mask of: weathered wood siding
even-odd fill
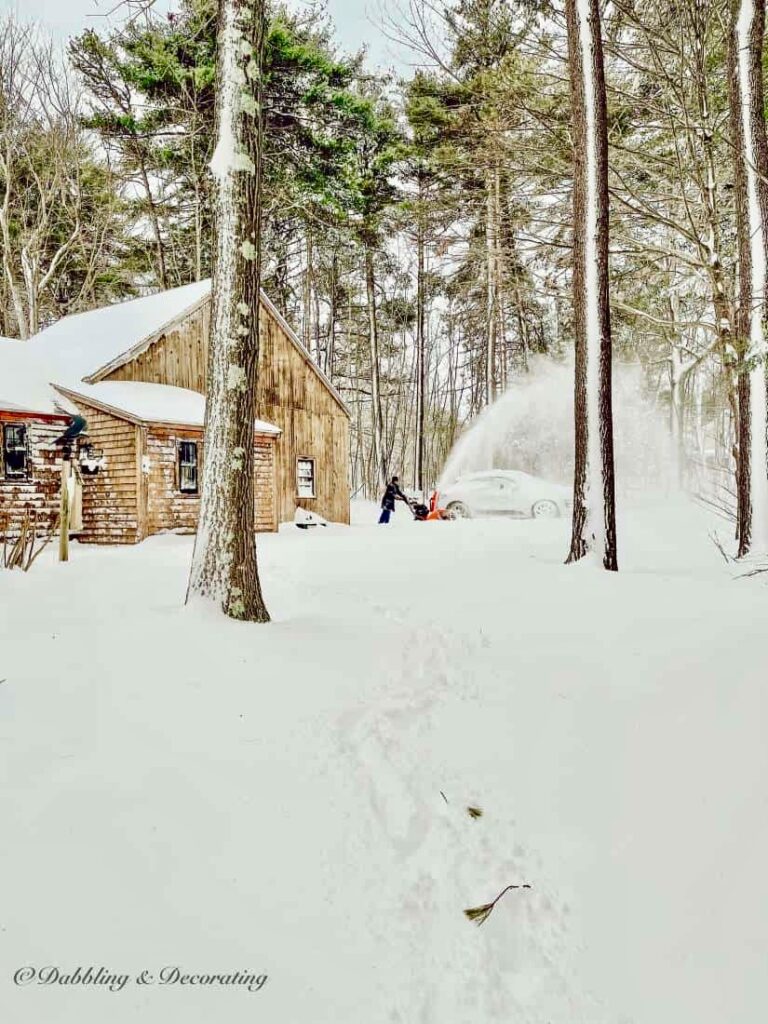
[[[53,524],[59,512],[61,468],[60,451],[53,447],[53,442],[61,435],[67,424],[67,419],[38,418],[4,412],[0,417],[0,443],[2,443],[2,427],[4,423],[23,425],[27,432],[28,458],[28,479],[5,479],[2,453],[0,453],[0,534],[17,530],[26,511],[37,512],[39,532],[47,532]]]
[[[144,381],[177,385],[204,394],[207,371],[207,345],[210,317],[210,302],[206,301],[183,320],[160,336],[154,344],[134,357],[132,362],[118,368],[103,379]]]
[[[262,307],[262,319],[258,411],[259,416],[281,428],[282,433],[277,453],[277,488],[281,521],[291,520],[298,504],[332,521],[349,523],[349,420],[347,414],[313,368],[308,354],[298,350],[269,311]],[[297,497],[297,458],[315,459],[316,479],[316,498]]]
[[[76,535],[81,542],[106,544],[137,543],[143,536],[139,520],[139,480],[140,428],[134,424],[78,401],[87,420],[88,441],[103,452],[104,466],[94,475],[83,474],[82,531]]]
[[[201,483],[204,453],[201,430],[194,431],[186,428],[165,428],[150,426],[143,429],[143,455],[146,461],[142,468],[146,491],[145,535],[169,531],[192,534],[196,531],[200,505],[200,494],[186,494],[179,491],[178,470],[178,449],[180,440],[191,441],[198,443],[198,474]],[[274,466],[275,437],[258,435],[254,444],[255,470],[255,510],[257,530],[264,532],[277,530]]]
[[[349,523],[349,422],[347,413],[314,366],[310,357],[267,306],[262,304],[258,394],[256,416],[274,424],[282,429],[275,453],[277,512],[279,521],[292,520],[297,503],[333,521]],[[210,305],[208,300],[130,361],[105,375],[102,379],[131,380],[170,384],[206,393],[207,347]],[[298,500],[296,462],[301,457],[314,458],[316,470],[316,497]]]

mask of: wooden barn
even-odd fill
[[[202,467],[210,282],[203,282],[62,319],[27,342],[0,342],[0,417],[3,427],[3,459],[0,478],[0,526],[34,507],[42,521],[54,518],[58,509],[62,446],[55,443],[75,412],[86,419],[86,428],[76,441],[73,462],[78,505],[72,531],[83,541],[132,544],[160,531],[194,532],[197,520]],[[348,447],[349,418],[342,399],[268,300],[262,297],[260,379],[254,419],[256,518],[259,530],[275,530],[280,522],[292,520],[298,506],[343,524],[349,522]]]

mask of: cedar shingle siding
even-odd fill
[[[28,453],[26,479],[7,479],[5,473],[4,452],[0,464],[0,532],[14,532],[18,527],[26,511],[37,512],[40,532],[47,532],[55,520],[59,510],[60,453],[52,444],[64,429],[65,421],[54,421],[26,416],[16,416],[5,414],[0,419],[0,438],[4,424],[14,423],[25,427]]]
[[[166,530],[182,533],[193,533],[196,529],[200,503],[200,494],[184,493],[180,490],[178,474],[179,464],[179,441],[192,441],[198,444],[198,478],[201,485],[204,454],[201,431],[194,432],[185,428],[169,429],[149,426],[146,430],[146,452],[149,462],[149,471],[146,475],[147,501],[146,532],[150,535]],[[255,468],[255,500],[256,528],[260,531],[272,531],[276,529],[274,477],[274,442],[272,438],[258,437],[254,446]]]
[[[137,470],[138,426],[83,404],[83,412],[88,424],[88,441],[97,449],[103,452],[104,464],[97,474],[83,477],[83,532],[77,536],[82,542],[97,543],[135,543],[142,538],[139,528],[138,504],[139,484]]]

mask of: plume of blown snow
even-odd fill
[[[541,358],[532,363],[530,373],[518,379],[491,405],[468,424],[449,455],[439,482],[443,487],[470,473],[493,469],[520,470],[553,482],[572,485],[574,453],[573,366]],[[621,495],[667,493],[676,488],[679,477],[675,451],[669,431],[668,412],[647,394],[639,366],[618,365],[614,368],[613,387],[614,433],[617,490]]]

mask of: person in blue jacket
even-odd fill
[[[381,504],[381,514],[379,520],[379,524],[388,524],[391,516],[395,509],[395,504],[396,500],[402,500],[408,504],[408,500],[406,496],[400,489],[398,476],[393,476],[391,480],[387,485]]]

